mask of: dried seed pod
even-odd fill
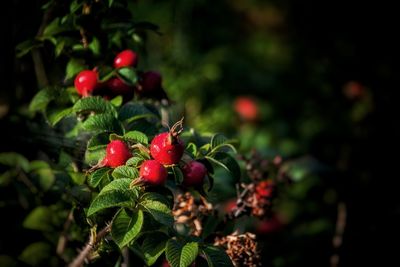
[[[254,234],[247,232],[243,234],[239,234],[235,232],[230,235],[223,237],[217,237],[215,240],[214,245],[224,248],[227,254],[230,258],[234,266],[245,266],[254,267],[261,266],[261,259],[258,248],[258,245],[256,241],[256,237]]]
[[[177,195],[175,199],[175,204],[172,212],[174,216],[176,223],[181,223],[187,225],[191,230],[191,234],[196,236],[200,236],[202,232],[202,225],[201,220],[204,216],[211,215],[215,213],[215,211],[212,204],[207,201],[204,197],[200,197],[199,199],[195,199],[189,192],[185,192],[187,193]]]

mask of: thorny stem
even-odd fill
[[[347,210],[346,205],[343,201],[338,204],[337,211],[337,217],[335,234],[333,237],[332,242],[335,253],[331,256],[330,261],[330,265],[331,267],[335,267],[339,266],[339,261],[340,259],[339,254],[339,250],[343,242],[343,235],[345,230],[347,219]]]
[[[111,228],[111,227],[108,223],[106,227],[105,227],[99,232],[97,234],[93,231],[92,230],[88,242],[85,246],[81,251],[77,257],[67,266],[72,267],[80,267],[82,266],[92,250],[101,240],[104,237],[108,234]]]

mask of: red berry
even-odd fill
[[[343,91],[345,95],[348,99],[356,99],[361,97],[365,94],[365,90],[364,86],[360,83],[356,81],[350,81],[344,85],[343,90]]]
[[[244,120],[253,121],[257,119],[259,115],[259,111],[257,103],[251,98],[247,97],[239,97],[235,100],[234,105],[235,110],[239,115],[239,116],[243,118]]]
[[[83,96],[87,96],[92,93],[92,91],[96,88],[98,81],[98,75],[96,71],[88,70],[84,70],[79,73],[76,77],[74,81],[74,84],[76,89],[79,94]]]
[[[154,137],[150,145],[150,153],[153,158],[161,163],[161,164],[170,165],[179,163],[184,151],[184,147],[183,142],[178,136],[174,136],[172,132],[164,132]]]
[[[137,54],[133,51],[128,49],[123,51],[118,54],[117,55],[114,60],[114,67],[117,68],[128,67],[137,65],[138,58]]]
[[[237,199],[232,199],[228,200],[228,201],[224,203],[223,208],[224,213],[228,213],[227,214],[231,212],[235,209],[237,208]]]
[[[201,163],[197,161],[192,161],[188,163],[182,168],[182,169],[184,176],[183,184],[187,186],[194,186],[201,185],[207,173],[207,170],[205,166]]]
[[[111,90],[113,94],[118,95],[124,95],[129,94],[133,92],[133,87],[130,86],[122,81],[120,78],[114,77],[107,81],[107,87]]]
[[[140,83],[141,87],[141,90],[144,92],[148,92],[155,91],[161,88],[162,84],[162,78],[160,74],[160,73],[153,71],[149,71],[142,74]]]
[[[264,220],[256,224],[256,230],[257,234],[268,234],[280,231],[284,227],[284,223],[283,223],[281,218],[274,214],[271,218]]]
[[[148,184],[153,185],[160,185],[164,184],[167,178],[168,173],[164,166],[162,164],[155,160],[147,160],[142,163],[142,164],[140,168],[140,174],[141,180]]]
[[[127,144],[122,141],[118,140],[112,140],[107,146],[105,160],[104,158],[103,163],[107,166],[114,168],[125,164],[126,162],[132,155],[128,148]]]
[[[270,180],[264,180],[266,181],[262,181],[256,185],[256,197],[259,198],[271,198],[274,192],[274,183]]]

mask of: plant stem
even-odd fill
[[[339,253],[339,249],[341,246],[343,242],[343,235],[345,230],[347,219],[347,210],[346,205],[344,202],[340,202],[339,204],[338,202],[337,213],[337,217],[335,234],[332,241],[333,246],[335,253],[331,256],[330,261],[330,265],[331,267],[335,267],[339,266],[339,259],[340,261]]]
[[[85,246],[81,251],[77,257],[73,260],[74,261],[67,266],[72,267],[80,267],[82,266],[92,250],[97,244],[104,237],[109,233],[110,229],[110,225],[105,226],[101,231],[96,234],[95,235],[92,231],[88,242]]]
[[[39,49],[40,48],[33,48],[31,52],[33,60],[35,72],[39,88],[45,87],[49,85],[49,83],[43,61],[41,53]],[[46,11],[44,15],[40,26],[36,35],[36,37],[41,37],[47,25],[51,18],[51,14],[53,9],[52,7]]]
[[[65,259],[63,256],[68,240],[67,236],[67,232],[69,228],[73,221],[73,211],[71,210],[68,215],[63,227],[63,231],[60,236],[58,242],[56,251],[59,256],[65,260]]]

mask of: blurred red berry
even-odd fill
[[[259,198],[269,198],[273,196],[274,190],[274,183],[270,180],[260,181],[256,186],[256,197]]]
[[[115,68],[130,67],[132,66],[133,67],[137,65],[138,58],[137,54],[133,51],[128,49],[123,51],[118,54],[117,55],[114,60],[114,66]]]
[[[201,163],[197,161],[192,161],[184,165],[182,169],[184,176],[183,184],[186,186],[195,186],[200,185],[202,184],[207,173],[207,170],[205,166]]]
[[[241,118],[248,121],[253,121],[258,119],[259,113],[259,109],[257,104],[254,99],[253,99],[249,97],[243,97],[243,96],[237,98],[234,103],[234,108]]]
[[[345,84],[343,88],[343,92],[348,99],[355,99],[359,98],[363,96],[365,92],[365,87],[360,83],[356,81],[349,81],[349,82]]]
[[[114,77],[107,81],[107,86],[111,91],[114,95],[127,95],[133,93],[133,87],[132,87],[125,83],[119,78],[118,77]]]

